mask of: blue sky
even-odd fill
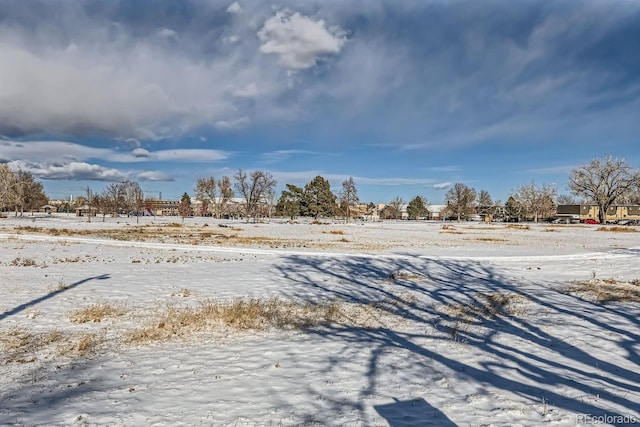
[[[111,182],[132,179],[140,182],[147,195],[175,198],[192,190],[197,177],[232,175],[239,169],[269,171],[277,178],[279,191],[287,183],[303,185],[317,175],[325,176],[337,192],[345,178],[354,176],[362,202],[385,203],[398,195],[407,200],[420,193],[432,203],[441,203],[448,186],[457,181],[490,192],[495,199],[505,200],[514,187],[532,182],[556,185],[559,193],[567,193],[566,182],[571,169],[598,156],[625,157],[632,166],[640,167],[640,1],[397,1],[387,0],[250,2],[167,0],[57,1],[3,0],[0,6],[0,161],[33,173],[53,199],[82,194],[87,184],[98,192]]]

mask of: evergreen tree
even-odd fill
[[[282,191],[281,196],[276,206],[276,211],[281,215],[285,215],[293,219],[301,214],[303,198],[304,196],[304,190],[301,188],[291,184],[286,184],[287,189]]]
[[[182,218],[182,219],[184,223],[184,218],[190,215],[191,215],[192,211],[191,200],[190,196],[185,192],[182,196],[178,208],[179,213]]]
[[[314,217],[316,219],[321,216],[333,216],[336,203],[336,196],[332,193],[329,182],[324,178],[320,176],[316,176],[312,181],[305,185],[303,201],[301,214]]]
[[[421,196],[417,196],[409,202],[407,206],[407,212],[409,219],[417,219],[421,217],[427,217],[428,211],[426,204],[426,200]]]

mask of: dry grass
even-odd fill
[[[20,266],[24,267],[37,266],[37,264],[35,260],[31,258],[22,258],[18,257],[18,258],[13,259],[10,264],[12,266]]]
[[[104,332],[75,334],[66,333],[56,330],[44,332],[34,332],[15,329],[0,332],[0,347],[3,351],[0,355],[0,363],[31,363],[36,361],[40,354],[46,355],[52,353],[59,356],[74,357],[86,357],[94,353],[104,345],[106,337]]]
[[[109,318],[121,317],[126,314],[126,310],[122,307],[113,305],[109,303],[98,303],[71,312],[67,314],[67,318],[74,323],[88,323],[90,322],[97,323]]]
[[[525,224],[509,224],[505,226],[506,229],[510,229],[529,230],[530,228],[530,226]]]
[[[479,237],[481,238],[467,239],[465,240],[470,240],[482,242],[499,242],[497,243],[508,242],[506,241],[508,240],[499,238],[483,237]]]
[[[395,271],[388,276],[388,279],[392,281],[398,280],[413,281],[424,279],[422,275],[403,270],[397,270],[399,271]]]
[[[155,320],[142,327],[128,333],[125,338],[128,343],[139,344],[164,341],[177,337],[184,338],[200,332],[221,329],[229,329],[238,331],[253,330],[284,329],[282,330],[303,329],[335,323],[353,326],[366,326],[375,319],[372,307],[360,304],[347,304],[334,301],[322,304],[297,303],[275,298],[267,299],[237,299],[229,302],[207,301],[197,307],[183,308],[171,306]]]
[[[618,301],[625,302],[640,302],[640,279],[628,281],[619,281],[613,278],[601,279],[594,278],[587,281],[577,281],[572,283],[565,291],[571,293],[588,296],[595,301],[600,302]]]
[[[339,235],[343,235],[345,234],[344,231],[340,230],[330,230],[328,231],[323,231],[322,233],[326,234]]]
[[[453,317],[472,320],[485,319],[491,319],[500,316],[510,316],[521,315],[525,313],[526,298],[519,294],[506,292],[495,292],[493,293],[483,293],[477,294],[472,302],[466,303],[457,303],[451,304],[446,307],[446,311],[448,315]]]
[[[542,231],[547,232],[558,232],[559,230],[555,228],[546,228]]]
[[[603,226],[598,228],[597,227],[597,231],[616,232],[638,232],[637,228],[625,226],[619,226],[605,227]]]

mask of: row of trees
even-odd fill
[[[511,194],[504,206],[504,215],[510,218],[527,218],[536,222],[540,219],[548,218],[554,215],[558,204],[576,204],[575,196],[580,197],[583,203],[593,203],[599,207],[599,221],[603,223],[609,207],[617,203],[640,204],[640,172],[627,164],[626,160],[609,157],[602,159],[596,159],[571,171],[568,185],[573,195],[558,195],[555,187],[548,185],[537,186],[534,182],[517,187]],[[468,218],[471,214],[488,215],[495,215],[500,202],[493,202],[488,192],[483,190],[478,193],[472,188],[462,183],[457,183],[446,193],[445,200],[447,205],[446,213],[459,219]]]
[[[288,183],[275,204],[275,188],[277,181],[270,173],[258,170],[248,173],[239,169],[232,179],[224,176],[218,180],[212,177],[198,179],[195,186],[195,196],[202,202],[200,215],[211,214],[218,218],[225,214],[228,203],[237,193],[243,200],[242,215],[247,219],[261,215],[272,216],[274,205],[277,214],[294,218],[298,216],[322,217],[341,216],[350,219],[360,203],[354,178],[349,178],[342,183],[341,191],[337,195],[332,192],[329,182],[321,176],[317,176],[302,188]],[[601,223],[610,206],[617,203],[640,204],[640,172],[627,164],[625,160],[609,157],[602,159],[596,159],[571,171],[568,188],[585,203],[592,203],[598,206]],[[538,186],[534,182],[518,187],[512,192],[504,206],[504,215],[513,218],[529,218],[535,221],[552,216],[558,204],[572,204],[577,201],[570,195],[558,195],[555,187],[547,185]],[[23,171],[12,172],[6,164],[0,164],[0,211],[13,210],[18,214],[41,207],[48,202],[41,183],[35,182],[31,174]],[[85,197],[79,197],[76,203],[84,203],[104,214],[139,213],[148,200],[137,182],[127,181],[111,184],[96,196],[88,187]],[[495,216],[501,206],[501,201],[494,201],[486,190],[477,191],[463,183],[456,183],[445,194],[446,209],[444,215],[458,219],[466,219],[475,214],[483,216]],[[425,197],[417,196],[406,207],[409,218],[419,218],[428,214],[428,203]],[[384,218],[400,218],[405,203],[399,196],[387,204],[384,214]],[[184,217],[192,214],[190,197],[186,192],[180,201],[179,212]],[[376,206],[370,203],[365,214],[372,214]]]
[[[37,209],[46,204],[48,200],[44,192],[42,184],[35,181],[31,173],[23,171],[12,172],[9,168],[7,164],[0,164],[0,212],[7,211],[15,211],[16,216],[21,215],[26,211]]]
[[[307,216],[316,218],[323,217],[329,217],[337,215],[343,216],[349,221],[353,214],[357,209],[360,202],[355,181],[351,176],[342,183],[342,188],[339,194],[335,195],[332,191],[329,183],[323,176],[317,176],[303,187],[305,188],[298,187],[292,184],[286,184],[286,189],[282,191],[281,196],[278,201],[276,207],[276,212],[281,215],[294,219],[299,216]],[[370,204],[369,208],[376,206]]]

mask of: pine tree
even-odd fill
[[[312,181],[305,185],[303,201],[301,214],[308,216],[312,216],[316,219],[321,216],[333,216],[336,202],[336,196],[332,193],[329,182],[324,178],[320,176],[316,176]]]

